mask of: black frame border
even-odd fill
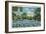
[[[18,33],[22,32],[20,33],[25,32],[36,32],[41,31],[45,31],[45,8],[45,3],[35,2],[30,2],[18,1],[5,1],[5,33]],[[8,12],[8,6],[9,2],[16,3],[26,3],[37,4],[43,4],[44,6],[44,17],[43,15],[44,19],[44,28],[43,26],[44,29],[42,30],[33,30],[25,31],[21,31],[9,32],[8,29],[9,31],[8,24],[8,14],[9,10]]]

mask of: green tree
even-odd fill
[[[35,19],[40,20],[41,18],[40,19],[41,15],[40,14],[41,8],[36,8],[34,14],[35,12],[34,19],[37,20]]]
[[[13,6],[15,7],[12,7],[13,12],[14,11],[18,11],[18,7],[17,6]]]
[[[22,12],[23,11],[23,7],[20,7],[20,11]]]
[[[15,20],[15,19],[16,13],[15,15],[12,11],[12,19]]]
[[[25,19],[26,19],[27,14],[25,12],[22,14],[22,18]]]

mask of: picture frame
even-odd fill
[[[36,31],[37,32],[37,31],[45,31],[45,3],[40,3],[41,2],[5,1],[5,31],[6,33],[19,33],[19,32],[35,32]],[[35,9],[37,9],[38,12],[36,12],[38,15],[40,15],[38,19],[38,16],[37,17],[31,17],[34,16],[34,13],[36,10]],[[26,14],[27,15],[26,18],[25,17],[23,17],[23,15],[22,16],[18,16],[24,13],[23,12],[26,12],[27,14]],[[19,26],[17,25],[14,26],[14,24],[17,24],[17,23],[20,24]],[[19,11],[23,11],[19,13]],[[13,15],[15,16],[15,18],[13,17]],[[33,25],[29,23],[33,23]],[[17,13],[13,12],[16,11]],[[21,8],[21,9],[18,9],[18,8]],[[19,15],[16,17],[16,15]],[[28,16],[31,16],[30,18]],[[19,18],[19,17],[22,17],[22,18]],[[14,20],[15,20],[15,23],[14,23]],[[14,15],[14,13],[16,14]],[[20,23],[22,23],[22,25]],[[18,22],[19,19],[19,22]],[[34,19],[32,20],[32,19]],[[19,23],[19,22],[21,22]],[[23,24],[23,23],[25,23]],[[36,24],[36,23],[38,23]],[[38,8],[38,9],[37,8]],[[18,12],[17,12],[18,11]],[[26,11],[27,11],[27,12]],[[31,11],[32,11],[32,12]],[[40,11],[41,11],[41,12]],[[25,14],[24,14],[25,15]],[[16,18],[17,18],[17,19]],[[13,23],[12,23],[13,22]],[[13,23],[14,23],[14,24]],[[34,24],[35,23],[35,24]],[[13,25],[12,25],[13,24]],[[29,24],[30,24],[30,25]],[[23,26],[22,26],[23,25]]]

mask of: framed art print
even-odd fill
[[[5,32],[8,33],[9,31],[9,33],[22,32],[27,32],[40,31],[44,31],[45,29],[45,3],[32,2],[26,2],[14,1],[6,1],[5,4]]]

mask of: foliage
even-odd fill
[[[26,19],[27,14],[25,13],[24,13],[21,15],[23,19]]]
[[[34,14],[35,12],[34,19],[36,20],[40,20],[41,19],[41,15],[40,14],[41,8],[36,8]]]
[[[13,11],[17,11],[18,9],[18,7],[14,6],[16,7],[12,7],[12,9]]]
[[[17,15],[13,13],[12,12],[13,16],[13,20],[23,19],[27,19],[32,20],[32,19],[37,20],[41,20],[40,16],[41,17],[40,13],[41,9],[40,7],[38,8],[36,8],[34,12],[35,13],[34,17],[30,16],[29,15],[28,17],[26,12],[22,12],[24,13],[20,15],[22,16]],[[16,11],[18,11],[18,8],[20,8],[20,12],[24,11],[22,9],[24,8],[20,7],[15,7],[17,6],[13,7],[12,8],[13,12]]]
[[[21,7],[20,7],[20,8],[21,13],[23,8]]]

